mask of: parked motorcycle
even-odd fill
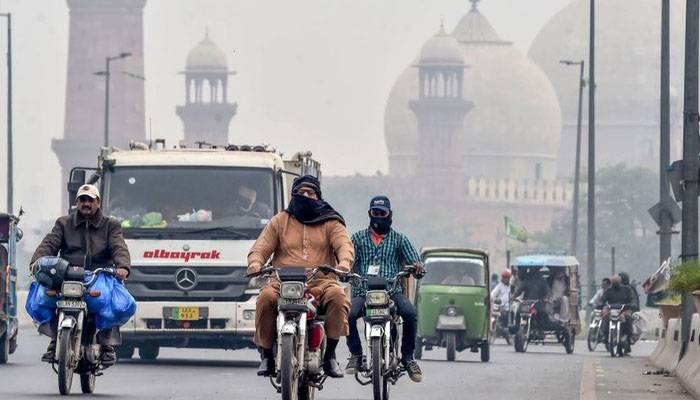
[[[363,278],[355,274],[350,275],[351,279],[358,280],[366,284],[367,290],[365,304],[365,337],[368,347],[369,360],[363,359],[355,379],[363,386],[372,384],[374,400],[388,400],[390,396],[390,387],[396,384],[399,378],[405,374],[405,370],[401,361],[400,347],[402,331],[402,321],[390,296],[402,278],[407,277],[415,272],[415,267],[409,265],[390,279],[374,276]]]
[[[269,266],[248,277],[265,276],[272,276],[280,282],[280,297],[278,302],[276,372],[270,379],[272,386],[281,394],[282,400],[314,400],[316,390],[321,390],[327,377],[323,371],[323,358],[326,346],[326,338],[323,319],[318,312],[319,302],[307,291],[308,283],[320,272],[331,272],[341,276],[346,272],[326,266],[319,266],[307,274],[305,267],[293,267],[277,268]]]
[[[97,332],[94,321],[94,316],[88,313],[85,296],[100,297],[99,291],[86,291],[101,272],[114,275],[116,271],[114,268],[99,268],[94,270],[91,278],[85,283],[85,268],[77,266],[69,266],[66,272],[57,303],[58,323],[58,331],[55,362],[51,363],[53,369],[58,375],[58,383],[60,395],[66,395],[70,393],[74,372],[80,375],[81,389],[83,393],[93,393],[95,389],[96,377],[102,375],[102,371],[100,346],[97,342]]]
[[[503,337],[508,345],[512,344],[508,326],[510,323],[510,317],[504,325],[503,313],[509,316],[511,314],[504,310],[500,299],[495,299],[492,305],[490,323],[489,343],[492,345],[497,337]]]

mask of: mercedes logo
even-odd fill
[[[197,284],[198,278],[196,272],[191,269],[187,268],[182,268],[177,271],[175,275],[175,283],[178,288],[184,291],[188,291],[193,289]]]

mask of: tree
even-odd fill
[[[639,167],[629,168],[622,164],[598,170],[596,180],[596,260],[597,274],[596,281],[611,274],[611,247],[616,247],[616,271],[627,271],[632,279],[641,280],[655,271],[658,266],[658,238],[656,234],[657,227],[647,210],[658,201],[658,175],[649,169]],[[549,231],[536,235],[539,250],[554,251],[568,250],[570,245],[572,214],[570,209],[556,215]],[[587,258],[586,241],[587,226],[585,217],[586,213],[587,196],[584,192],[580,201],[577,257],[583,264]]]

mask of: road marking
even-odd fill
[[[583,364],[581,376],[580,393],[580,400],[597,400],[596,391],[596,380],[595,373],[593,365],[593,361],[590,359],[586,359]]]

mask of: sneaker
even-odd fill
[[[362,360],[362,355],[351,355],[345,370],[345,373],[349,375],[355,375],[359,372]]]
[[[107,367],[114,365],[116,361],[116,354],[115,350],[113,346],[106,345],[102,345],[101,347],[100,362],[102,366]]]
[[[414,382],[422,382],[422,373],[420,368],[418,364],[415,359],[412,359],[404,363],[404,366],[408,374],[410,379]]]
[[[47,348],[47,352],[43,354],[41,358],[42,362],[53,362],[55,361],[56,341],[57,340],[51,340]]]

